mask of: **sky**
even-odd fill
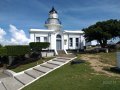
[[[34,28],[36,28],[45,29],[44,24],[48,17],[48,13],[51,9],[53,5],[54,6],[58,13],[58,14],[63,26],[63,31],[64,29],[69,30],[81,30],[99,21],[107,20],[112,19],[120,19],[120,0],[0,0],[0,43],[3,44],[14,44],[12,43],[19,44],[27,44],[29,41],[29,29]]]

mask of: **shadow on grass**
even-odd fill
[[[38,58],[34,59],[35,58],[29,58],[21,61],[13,65],[6,67],[9,69],[14,69],[22,65],[26,65],[35,63],[39,62],[43,63],[42,62],[47,60],[52,59],[52,57],[50,58],[41,58],[43,59]]]
[[[70,62],[71,65],[77,64],[80,64],[85,63],[85,60],[76,59]]]
[[[104,67],[103,70],[114,73],[119,74],[120,74],[120,68],[116,67]]]

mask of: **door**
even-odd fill
[[[61,35],[58,34],[56,37],[56,48],[57,50],[61,50],[62,48],[62,44]]]
[[[57,50],[61,50],[61,40],[57,40],[56,43],[56,48]]]

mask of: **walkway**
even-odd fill
[[[21,89],[35,81],[41,77],[47,74],[60,67],[64,65],[65,64],[66,64],[72,60],[76,58],[68,57],[70,58],[66,57],[58,57],[56,58],[55,58],[44,63],[36,66],[34,67],[19,73],[13,75],[13,77],[8,77],[0,79],[0,90],[21,90]]]

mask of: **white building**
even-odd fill
[[[95,46],[99,44],[96,40],[94,40],[90,42],[86,42],[85,45],[88,46]]]
[[[31,42],[49,42],[50,44],[50,45],[49,49],[54,50],[57,56],[58,52],[56,51],[60,50],[64,50],[67,54],[66,50],[81,49],[83,49],[83,47],[85,44],[85,40],[83,36],[83,31],[79,30],[62,30],[62,25],[58,17],[57,11],[54,8],[54,6],[50,12],[49,11],[49,16],[46,22],[45,23],[45,27],[48,29],[30,29],[30,36]]]

